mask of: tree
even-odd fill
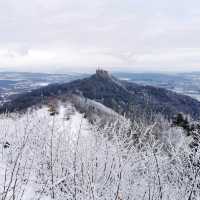
[[[190,135],[191,134],[190,130],[191,131],[190,125],[188,120],[187,117],[183,117],[185,116],[181,113],[178,113],[176,117],[174,117],[173,122],[172,122],[174,126],[182,127],[187,133],[187,135]]]

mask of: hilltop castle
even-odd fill
[[[104,78],[109,78],[110,76],[109,72],[105,70],[101,69],[97,69],[96,72],[96,76]]]

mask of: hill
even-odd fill
[[[68,95],[74,94],[97,101],[108,107],[121,114],[125,114],[131,117],[135,117],[145,113],[146,117],[153,113],[161,113],[166,117],[170,118],[177,114],[181,112],[185,114],[190,116],[195,119],[198,119],[200,115],[200,102],[191,98],[187,96],[178,94],[174,92],[164,89],[151,86],[144,86],[129,82],[125,81],[121,81],[117,79],[111,75],[106,71],[101,70],[97,70],[96,74],[84,79],[77,80],[69,83],[48,85],[49,86],[34,90],[31,92],[15,96],[10,102],[5,104],[0,108],[0,112],[7,112],[22,111],[32,106],[48,102],[49,99],[56,98],[63,98]]]

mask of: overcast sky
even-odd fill
[[[0,69],[7,70],[35,71],[52,72],[93,70],[99,66],[106,69],[140,71],[200,71],[200,0],[0,0]]]

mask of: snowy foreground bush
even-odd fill
[[[193,153],[188,146],[189,138],[184,136],[183,132],[179,129],[165,126],[159,128],[159,134],[155,123],[150,126],[146,126],[142,124],[131,123],[126,121],[120,123],[110,124],[102,128],[91,124],[79,113],[68,105],[67,108],[61,107],[59,114],[50,116],[48,109],[44,108],[34,112],[25,114],[21,117],[15,115],[11,117],[1,116],[0,125],[0,200],[37,200],[41,199],[74,200],[156,200],[165,200],[200,199],[199,181],[199,151]]]

